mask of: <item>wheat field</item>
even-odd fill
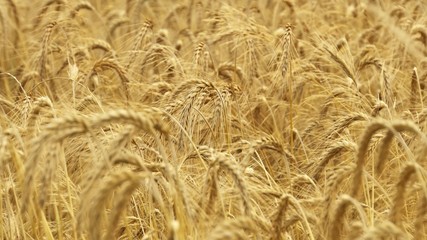
[[[427,119],[427,12],[427,4],[421,0],[337,0],[321,1],[299,0],[199,0],[112,0],[108,1],[96,0],[0,0],[0,214],[0,239],[96,240],[123,239],[211,240],[230,239],[328,239],[427,239]]]

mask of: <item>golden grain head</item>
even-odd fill
[[[5,0],[0,11],[0,167],[0,211],[3,215],[0,225],[0,239],[170,239],[327,239],[427,239],[427,185],[426,181],[427,131],[426,116],[427,47],[426,9],[421,1],[317,1],[243,1],[160,1],[34,0]]]

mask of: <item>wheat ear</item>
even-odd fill
[[[397,184],[396,185],[396,195],[395,193],[394,203],[390,211],[389,218],[390,222],[394,223],[396,226],[400,227],[402,226],[401,219],[401,209],[403,208],[405,200],[405,194],[408,182],[410,181],[411,176],[415,174],[417,170],[417,168],[415,164],[407,164],[403,170],[400,174],[399,180]]]
[[[247,234],[242,230],[250,231],[254,232],[256,228],[254,221],[251,218],[247,217],[239,217],[239,218],[227,220],[217,226],[213,230],[209,235],[207,239],[210,240],[233,239],[247,239]]]
[[[42,41],[41,48],[41,53],[39,61],[39,75],[41,79],[42,82],[46,88],[45,90],[49,92],[48,93],[51,98],[56,96],[55,89],[54,81],[50,80],[48,85],[45,83],[48,81],[48,77],[46,68],[47,60],[47,55],[49,43],[54,27],[57,25],[57,22],[52,22],[48,24],[47,23],[45,30]]]
[[[134,61],[139,49],[140,49],[144,39],[148,32],[153,29],[153,24],[150,20],[146,20],[143,25],[138,34],[132,49],[131,53],[129,57],[129,60],[126,66],[125,65],[125,70],[129,70],[131,66]]]
[[[336,209],[332,220],[330,229],[329,234],[329,239],[333,240],[337,240],[341,239],[341,229],[343,218],[345,214],[345,212],[349,205],[352,204],[356,209],[358,214],[361,219],[362,223],[362,227],[367,225],[367,218],[363,209],[360,203],[349,195],[344,194],[340,196],[338,200]]]
[[[251,216],[252,212],[249,195],[247,189],[247,185],[243,177],[243,175],[237,164],[235,160],[231,155],[220,152],[206,146],[199,146],[198,149],[202,158],[210,164],[219,164],[220,167],[230,172],[237,186],[242,198],[244,209],[246,215]]]

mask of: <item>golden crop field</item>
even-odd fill
[[[126,0],[0,0],[0,239],[9,240],[45,239],[49,240],[148,239],[182,240],[263,239],[280,240],[427,239],[427,106],[427,31],[427,4],[422,0],[258,0]]]

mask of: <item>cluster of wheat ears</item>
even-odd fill
[[[163,0],[89,0],[0,0],[0,239],[169,239],[216,239],[427,239],[427,108],[423,108],[427,98],[427,5],[419,0],[346,0],[342,1],[278,0],[259,1]]]

